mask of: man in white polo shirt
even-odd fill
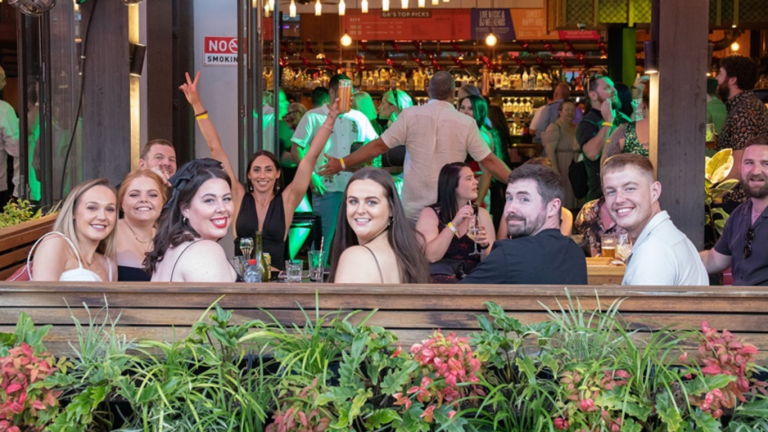
[[[661,193],[661,184],[654,180],[653,166],[647,158],[636,154],[619,154],[606,160],[601,169],[602,187],[606,206],[612,219],[629,234],[633,242],[632,251],[628,261],[622,285],[688,285],[705,286],[709,285],[708,275],[696,249],[690,240],[675,227],[666,211],[661,211],[658,201]]]
[[[453,78],[448,72],[440,71],[435,74],[429,83],[429,94],[431,99],[428,104],[405,109],[391,126],[376,140],[350,155],[339,159],[328,156],[328,163],[319,171],[319,175],[331,175],[369,161],[390,149],[404,144],[407,150],[404,168],[404,184],[401,196],[407,217],[415,224],[421,211],[424,207],[437,201],[437,183],[440,171],[445,164],[456,162],[464,162],[468,154],[501,181],[506,184],[510,169],[492,153],[488,145],[483,141],[476,124],[472,118],[458,112],[453,104],[454,82]]]
[[[348,172],[339,173],[332,176],[318,176],[316,172],[312,175],[313,203],[314,211],[322,217],[322,228],[324,239],[324,256],[329,257],[328,252],[334,235],[337,218],[347,183],[352,174]],[[353,109],[339,116],[334,125],[333,130],[324,148],[325,155],[329,157],[343,158],[349,155],[353,143],[359,142],[366,143],[379,137],[370,122],[364,114],[357,110]],[[292,138],[294,158],[298,161],[302,159],[316,133],[323,124],[329,113],[328,103],[321,107],[309,110],[300,121]],[[338,96],[339,82],[343,79],[349,79],[344,75],[339,74],[331,78],[329,85],[330,100],[335,101]],[[318,158],[316,169],[325,164],[323,158]]]

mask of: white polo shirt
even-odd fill
[[[14,196],[19,196],[18,184],[19,180],[19,125],[18,118],[12,106],[7,102],[0,100],[0,192],[7,190],[6,184],[7,174],[7,159],[6,155],[9,154],[14,157],[14,168],[13,182],[15,186]]]
[[[622,285],[657,285],[678,286],[682,285],[709,286],[709,280],[707,272],[697,250],[689,239],[675,227],[666,211],[661,211],[651,219],[641,233],[633,246],[627,265]]]
[[[330,136],[325,146],[324,153],[335,158],[342,158],[349,155],[353,143],[358,142],[367,143],[379,137],[369,120],[359,111],[353,109],[346,113],[341,115],[337,118]],[[302,148],[306,148],[310,144],[316,133],[325,121],[329,113],[328,105],[308,111],[300,121],[291,140]],[[340,172],[329,179],[325,178],[325,186],[329,192],[343,192],[352,173],[348,172]],[[326,163],[327,159],[321,155],[316,164],[315,171]]]
[[[404,166],[404,183],[402,193],[402,199],[407,217],[415,222],[424,207],[437,201],[437,189],[439,173],[443,166],[449,163],[464,162],[468,154],[478,162],[492,153],[489,147],[483,140],[474,119],[457,111],[453,105],[445,101],[430,100],[428,104],[406,108],[392,125],[382,135],[382,139],[389,148],[405,145],[407,150]]]

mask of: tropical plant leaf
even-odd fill
[[[390,395],[402,391],[403,387],[410,381],[412,372],[413,372],[419,367],[418,363],[411,361],[407,367],[389,371],[388,373],[382,381],[381,385],[381,389],[384,394]]]
[[[726,178],[730,172],[733,166],[732,149],[724,149],[719,151],[709,160],[707,162],[705,170],[705,177],[714,184],[717,184]]]
[[[676,431],[680,430],[683,423],[683,420],[678,407],[674,403],[668,392],[664,392],[658,395],[656,403],[656,409],[660,418],[667,425],[666,430],[671,431]]]
[[[395,410],[390,408],[374,410],[368,417],[365,422],[366,426],[369,430],[373,430],[378,429],[383,426],[391,423],[396,420],[402,420]]]
[[[698,408],[697,408],[691,413],[691,417],[696,425],[696,430],[700,432],[717,432],[721,431],[721,425],[719,421],[713,417],[710,413],[705,413]]]

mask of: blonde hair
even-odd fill
[[[58,231],[71,240],[74,244],[79,255],[84,255],[80,249],[78,236],[74,220],[74,214],[77,207],[83,194],[92,188],[98,186],[103,186],[109,188],[117,198],[116,190],[110,185],[108,180],[104,178],[94,179],[79,184],[73,188],[63,203],[61,209],[53,227],[53,231]],[[114,259],[116,255],[116,227],[101,241],[97,247],[97,252]]]
[[[119,209],[122,209],[122,203],[130,185],[136,178],[148,178],[154,181],[157,185],[163,201],[163,206],[167,201],[167,188],[161,177],[153,171],[148,169],[138,169],[129,173],[122,182],[117,193],[117,205]]]

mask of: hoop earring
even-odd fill
[[[183,216],[182,219],[182,224],[183,226],[187,226],[188,224],[188,218],[185,216]]]

